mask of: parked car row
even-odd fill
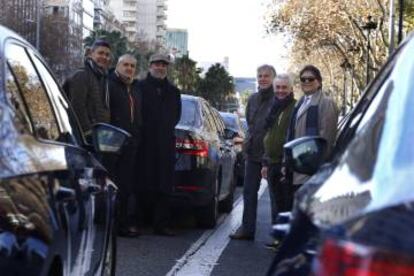
[[[113,230],[113,217],[116,191],[116,187],[108,177],[107,170],[97,161],[102,154],[115,154],[121,149],[130,134],[112,126],[103,124],[95,126],[93,133],[93,145],[86,143],[75,116],[61,89],[40,55],[27,41],[0,25],[0,220],[0,267],[1,275],[114,275],[116,242]]]
[[[413,144],[414,128],[412,121],[414,117],[414,60],[412,56],[414,49],[414,34],[411,34],[391,57],[368,87],[358,104],[340,124],[337,140],[332,156],[325,163],[321,162],[325,149],[325,141],[319,137],[306,137],[291,142],[285,145],[288,161],[297,172],[315,175],[297,192],[290,228],[276,256],[271,272],[276,275],[366,275],[414,275],[414,240],[411,235],[414,224],[414,190],[411,182],[414,177],[414,148]]]

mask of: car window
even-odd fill
[[[213,133],[217,133],[217,130],[215,125],[214,120],[212,116],[210,108],[207,104],[203,104],[204,108],[203,109],[203,114],[204,120],[206,124],[206,126],[209,132]]]
[[[13,118],[16,123],[16,126],[20,134],[28,134],[33,132],[29,116],[15,79],[7,64],[5,72],[6,88],[6,96],[9,104],[13,113]]]
[[[55,108],[58,121],[61,130],[63,134],[68,134],[66,137],[70,139],[65,139],[65,142],[72,143],[76,143],[76,140],[73,140],[73,134],[80,142],[81,138],[80,129],[76,127],[76,120],[74,117],[70,117],[71,113],[68,103],[62,94],[60,89],[56,81],[50,72],[40,59],[32,53],[30,53],[31,58],[37,69],[42,79],[46,89],[52,101],[52,104]]]
[[[347,148],[349,143],[353,137],[356,130],[365,113],[373,101],[381,87],[383,87],[384,83],[389,76],[392,70],[399,55],[397,52],[390,61],[386,64],[383,67],[379,73],[378,76],[372,84],[366,91],[359,101],[355,108],[352,111],[348,118],[345,118],[346,121],[342,125],[337,139],[335,148],[334,153],[337,156],[341,156],[343,152]]]
[[[353,175],[357,176],[360,182],[364,182],[368,180],[372,177],[373,172],[377,158],[378,148],[381,138],[385,120],[385,116],[389,98],[393,90],[393,81],[386,81],[377,94],[372,100],[368,108],[362,117],[354,136],[349,145],[344,153],[344,159]]]
[[[8,44],[6,48],[6,57],[12,72],[17,82],[22,97],[28,109],[32,123],[33,131],[36,136],[43,139],[56,140],[59,138],[59,132],[57,122],[49,101],[48,97],[41,81],[24,48],[15,44]]]
[[[219,120],[218,116],[219,116],[217,111],[216,110],[212,108],[210,111],[211,111],[211,117],[213,120],[213,124],[216,126],[217,132],[220,136],[223,136],[224,134],[224,125],[222,120],[221,119]]]
[[[224,136],[224,130],[225,128],[223,120],[220,117],[219,112],[214,109],[212,109],[212,116],[218,132],[220,136]]]
[[[200,127],[201,125],[200,119],[199,108],[197,102],[193,100],[190,100],[182,99],[182,109],[181,116],[180,120],[178,124],[187,126],[196,127]]]

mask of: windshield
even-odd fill
[[[200,114],[199,111],[198,104],[196,101],[188,99],[182,98],[182,111],[180,120],[178,124],[181,125],[192,127],[196,127],[197,128],[201,126]]]

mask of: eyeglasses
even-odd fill
[[[312,82],[317,78],[313,77],[300,77],[300,81],[303,83],[310,82]]]

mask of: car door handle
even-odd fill
[[[74,189],[63,187],[61,186],[56,190],[55,195],[57,201],[65,201],[72,200],[76,198],[76,193]]]

